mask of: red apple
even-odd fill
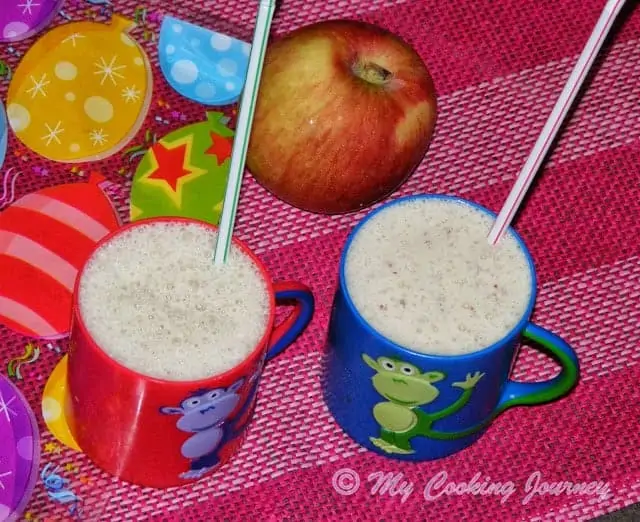
[[[397,189],[420,163],[428,148],[436,123],[436,97],[432,79],[423,61],[413,48],[397,36],[377,26],[350,20],[337,20],[313,24],[297,30],[274,42],[267,50],[248,151],[247,166],[257,181],[276,196],[293,206],[318,213],[335,214],[358,210],[384,198]]]

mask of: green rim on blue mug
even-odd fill
[[[386,338],[367,323],[357,310],[348,292],[345,271],[345,263],[351,244],[365,223],[389,207],[420,199],[441,199],[470,206],[495,218],[495,214],[482,206],[458,197],[442,195],[416,195],[397,199],[380,207],[369,214],[353,229],[342,252],[339,270],[339,283],[334,299],[327,339],[327,350],[322,373],[322,385],[325,402],[336,421],[349,436],[363,446],[380,454],[402,460],[422,461],[445,457],[466,448],[479,438],[498,415],[510,407],[539,405],[564,397],[579,380],[579,363],[575,351],[559,336],[530,322],[536,297],[537,280],[532,258],[523,240],[511,227],[508,232],[516,239],[528,262],[531,284],[529,301],[521,320],[499,341],[478,351],[462,355],[437,355],[418,353]],[[509,379],[523,339],[559,363],[561,370],[557,377],[541,382],[517,382]]]

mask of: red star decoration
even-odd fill
[[[171,149],[166,147],[161,143],[157,143],[152,149],[158,166],[147,178],[152,179],[164,180],[171,188],[175,192],[177,192],[177,186],[179,179],[191,173],[191,171],[185,168],[185,157],[187,150],[187,144],[183,144]]]
[[[215,155],[217,159],[217,164],[220,165],[230,157],[232,152],[232,143],[230,139],[220,136],[214,132],[210,132],[210,135],[212,143],[209,149],[205,150],[205,154],[210,155]]]

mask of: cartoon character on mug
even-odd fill
[[[190,469],[179,476],[187,480],[200,478],[214,468],[220,461],[219,450],[239,436],[248,419],[246,414],[255,402],[260,368],[248,379],[250,389],[240,410],[233,416],[237,421],[234,426],[229,421],[243,398],[239,392],[247,380],[243,377],[227,388],[205,389],[197,390],[187,397],[177,406],[165,406],[160,409],[161,413],[168,415],[179,415],[176,426],[179,430],[191,434],[181,447],[181,455],[190,461]]]
[[[434,383],[444,380],[446,375],[439,371],[422,371],[412,364],[387,357],[379,357],[376,361],[366,354],[362,354],[362,358],[367,365],[375,371],[371,379],[374,389],[386,400],[376,404],[373,409],[373,415],[380,428],[380,437],[370,437],[371,442],[386,453],[409,454],[414,452],[409,441],[418,436],[442,440],[451,440],[471,434],[480,429],[483,424],[458,432],[441,432],[432,428],[433,423],[458,412],[469,402],[474,389],[485,373],[467,374],[465,381],[450,384],[464,391],[455,402],[439,411],[428,413],[419,408],[435,401],[440,392]]]

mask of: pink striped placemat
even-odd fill
[[[534,320],[566,338],[577,349],[583,370],[581,383],[567,399],[542,407],[509,411],[473,447],[441,461],[418,464],[397,463],[362,450],[338,429],[320,395],[319,372],[340,251],[349,230],[364,213],[337,217],[317,216],[293,209],[274,199],[247,175],[243,189],[236,233],[265,260],[275,279],[298,279],[313,287],[318,305],[312,324],[296,344],[268,365],[261,386],[256,416],[239,454],[215,475],[192,486],[164,491],[148,490],[121,483],[93,467],[84,456],[59,446],[47,431],[39,410],[44,381],[66,349],[64,340],[49,345],[39,341],[39,359],[22,367],[17,383],[37,413],[42,434],[43,462],[58,465],[70,491],[81,500],[83,520],[290,520],[498,520],[563,521],[586,520],[640,501],[639,362],[640,266],[640,12],[632,1],[600,56],[586,89],[516,224],[534,256],[541,285]],[[404,37],[419,51],[433,74],[439,97],[439,119],[433,143],[420,168],[394,196],[423,192],[458,194],[498,211],[603,7],[604,0],[519,2],[515,0],[444,2],[432,0],[284,0],[273,27],[276,36],[313,21],[342,17],[374,22]],[[126,220],[131,176],[124,156],[73,168],[38,158],[11,136],[5,168],[21,172],[10,199],[63,182],[82,181],[94,170],[109,178],[108,193]],[[118,0],[115,11],[133,17],[137,8],[147,8],[148,21],[132,35],[143,44],[154,66],[154,99],[146,122],[134,142],[139,143],[146,129],[161,136],[189,121],[202,121],[204,109],[179,97],[164,82],[157,66],[157,14],[174,14],[164,1]],[[202,24],[250,40],[257,2],[246,0],[206,1],[185,0],[179,9],[188,9]],[[69,520],[68,508],[50,496],[40,480],[24,519]],[[549,361],[525,350],[518,361],[515,377],[527,380],[549,378],[556,369]],[[0,362],[5,373],[9,361],[20,356],[29,340],[0,327]],[[546,483],[602,483],[594,494],[540,494]],[[412,490],[403,497],[374,488],[380,473],[390,473]],[[100,15],[101,8],[76,0],[67,0],[64,14],[75,20]],[[0,47],[0,58],[12,68],[37,37],[18,45]],[[502,494],[473,495],[460,486],[471,481],[495,485]],[[459,484],[461,494],[443,494],[438,481]],[[8,83],[0,83],[0,95],[5,102]]]

